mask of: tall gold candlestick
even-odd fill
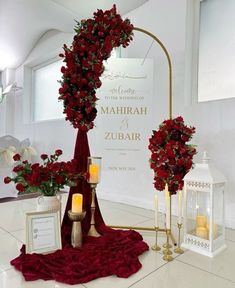
[[[90,236],[97,237],[101,236],[97,231],[95,227],[95,211],[96,207],[95,202],[96,188],[97,184],[95,183],[90,183],[90,185],[92,189],[92,193],[91,210],[91,217],[90,228],[88,232],[89,237]]]
[[[177,223],[178,229],[178,244],[177,248],[174,249],[174,252],[178,254],[182,254],[185,252],[181,249],[180,245],[181,246],[180,232],[182,227],[182,224],[181,223]]]
[[[155,241],[155,245],[151,247],[153,248],[150,248],[154,251],[160,251],[161,249],[159,245],[158,247],[157,237],[158,239],[158,233],[159,227],[155,227],[155,232],[156,230],[155,234],[156,232],[155,236],[156,235]]]
[[[171,195],[168,190],[168,186],[166,183],[165,190],[165,196],[166,208],[165,206],[166,212],[165,216],[166,228],[166,233],[169,229],[170,231],[170,236],[172,239],[171,228]],[[165,248],[172,248],[172,245],[168,242],[170,241],[166,242],[163,246]],[[172,242],[174,242],[173,239]]]
[[[167,237],[166,249],[163,250],[163,255],[164,253],[163,260],[164,260],[168,262],[173,260],[173,257],[171,256],[172,254],[172,252],[169,247],[169,238],[171,233],[170,229],[167,229],[166,233]]]

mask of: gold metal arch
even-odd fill
[[[155,40],[160,46],[164,52],[167,58],[168,68],[168,87],[169,91],[168,98],[168,110],[169,118],[172,119],[173,102],[172,91],[172,66],[170,56],[166,48],[159,38],[150,32],[144,29],[136,27],[134,27],[133,30],[141,32],[149,36]],[[132,226],[124,226],[110,225],[110,227],[120,229],[131,229],[135,230],[152,231],[156,231],[156,227],[152,227]],[[176,242],[170,228],[170,237],[172,241],[172,242],[176,247]],[[159,233],[160,232],[166,232],[166,228],[158,228]],[[171,196],[170,198],[170,207],[171,205]],[[170,222],[170,226],[171,228],[171,224]],[[170,210],[171,212],[171,207]],[[171,220],[171,215],[170,218]]]
[[[141,32],[149,36],[155,40],[160,46],[164,52],[167,58],[168,68],[168,82],[169,80],[168,86],[169,90],[168,101],[168,110],[169,118],[172,119],[172,109],[173,105],[172,88],[172,66],[170,56],[166,48],[159,38],[155,36],[155,35],[148,31],[144,29],[136,27],[134,27],[133,30]]]

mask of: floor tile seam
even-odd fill
[[[225,280],[226,280],[232,283],[235,283],[235,281],[234,281],[230,279],[217,274],[203,269],[199,267],[188,263],[183,261],[184,260],[178,259],[177,260],[178,256],[176,259],[176,261],[177,261],[182,263],[188,266],[190,266],[196,269],[210,274],[217,277],[222,279]]]
[[[8,234],[9,234],[16,240],[22,244],[26,244],[14,235],[9,232]]]
[[[14,235],[10,234],[12,233],[8,231],[4,229],[5,232],[7,232],[1,235],[0,234],[0,238],[1,236],[5,236],[8,235],[9,237],[9,235],[19,241],[19,239],[16,239]],[[21,241],[20,240],[20,242],[21,242]]]
[[[4,229],[6,231],[8,232],[6,233],[13,233],[18,232],[22,230],[26,230],[23,228],[19,229],[15,230],[16,229],[12,230],[8,230]]]
[[[1,225],[0,228],[6,232],[7,233],[8,233],[10,232],[3,227]],[[4,234],[3,233],[3,235],[4,235]]]
[[[146,220],[145,221],[153,219],[153,217],[145,216],[141,214],[133,212],[131,212],[125,209],[120,208],[112,207],[112,209],[124,211],[122,212],[125,212],[138,216],[146,218]],[[102,208],[101,211],[102,213]]]
[[[235,243],[235,240],[233,240],[225,238],[225,240],[231,242]]]
[[[2,234],[2,236],[6,236],[8,233],[8,237],[9,235],[22,244],[24,244],[21,240],[14,236],[11,232],[15,232],[20,231],[25,229],[21,229],[16,231],[7,231],[6,229],[2,229],[7,233]],[[1,238],[1,234],[0,236]]]
[[[147,219],[149,220],[140,221],[142,222],[138,222],[134,225],[138,225],[142,224],[147,221],[152,220],[155,218],[153,217],[151,218]],[[176,228],[177,228],[177,222],[176,224],[172,223],[172,226]],[[159,227],[163,229],[166,227],[161,227],[161,226]],[[143,217],[145,217],[144,215]],[[153,227],[154,229],[154,226]]]
[[[165,262],[167,263],[164,263],[152,271],[147,274],[144,275],[146,276],[144,276],[140,279],[133,283],[129,286],[127,287],[129,288],[135,285],[140,282],[146,278],[160,269],[168,264],[170,262]]]

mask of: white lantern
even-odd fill
[[[182,245],[183,247],[210,257],[214,256],[226,248],[225,241],[224,212],[224,197],[225,177],[210,163],[206,152],[204,152],[202,164],[196,164],[194,169],[191,170],[184,178],[184,239]]]

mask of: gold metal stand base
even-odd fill
[[[150,248],[154,251],[160,251],[161,250],[160,246],[156,245],[154,245]]]
[[[96,237],[100,237],[101,236],[97,231],[94,224],[91,224],[90,228],[87,235],[89,236]]]
[[[180,247],[178,247],[174,249],[174,252],[178,254],[183,254],[184,253],[184,249],[183,251]]]
[[[164,260],[168,262],[169,262],[173,260],[173,257],[170,255],[166,255],[168,254],[164,255],[163,260]]]
[[[167,249],[164,249],[163,252],[164,255],[172,255],[173,254],[171,250]]]
[[[95,227],[95,211],[96,207],[95,200],[96,189],[97,183],[90,183],[90,185],[92,189],[92,193],[91,210],[91,217],[90,228],[87,235],[90,236],[95,237],[99,237],[101,236],[97,231]]]

